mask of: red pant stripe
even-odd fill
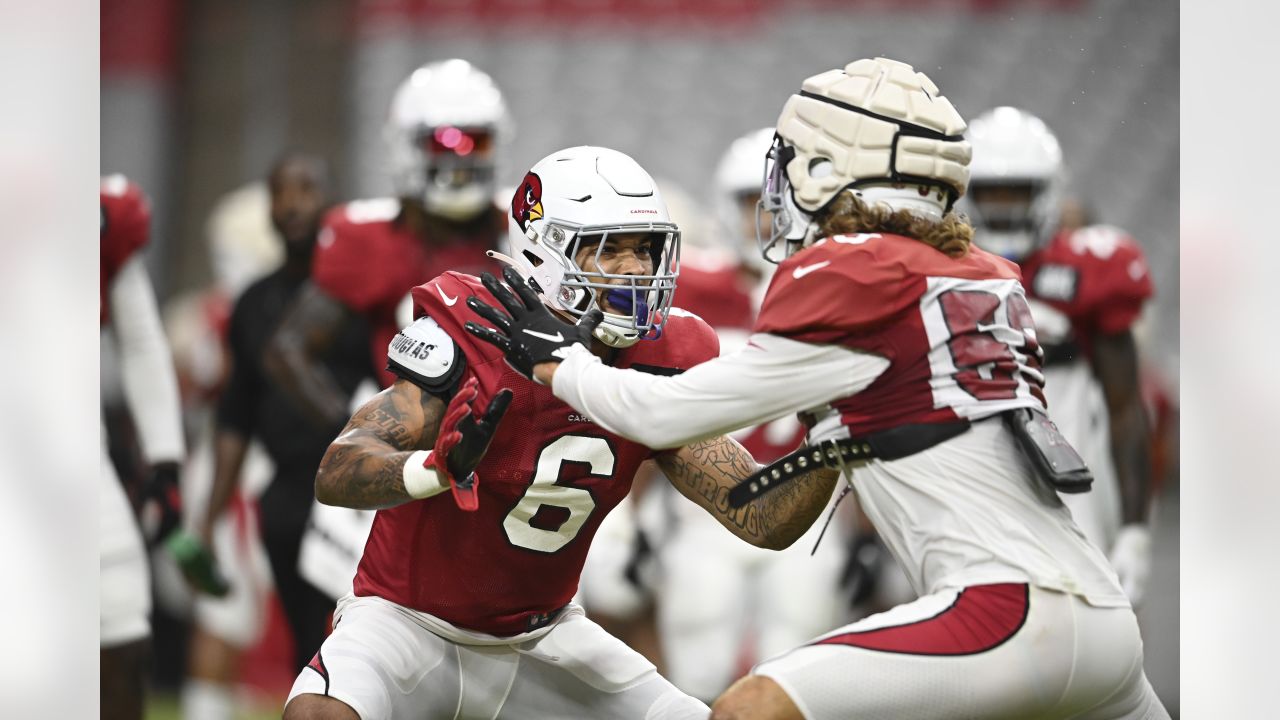
[[[994,584],[968,587],[962,590],[950,607],[935,616],[903,625],[837,635],[820,640],[813,644],[846,645],[887,652],[948,656],[976,654],[995,648],[1014,635],[1025,622],[1029,605],[1027,584]]]

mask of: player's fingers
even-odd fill
[[[457,428],[464,418],[470,416],[471,412],[470,406],[466,402],[451,404],[441,422],[440,431],[444,432],[451,431]]]
[[[461,433],[456,431],[452,431],[443,436],[437,444],[435,450],[436,454],[442,458],[447,458],[449,453],[460,441],[462,437]],[[442,462],[438,467],[447,465]]]
[[[482,272],[481,277],[482,283],[512,316],[516,316],[524,311],[524,305],[519,299],[512,295],[510,291],[499,282],[497,278],[488,272]]]
[[[468,321],[464,326],[466,330],[480,339],[497,347],[505,354],[509,354],[511,350],[511,346],[508,337],[489,328],[484,327],[474,322]]]
[[[542,304],[536,293],[529,285],[525,278],[512,266],[509,265],[503,268],[503,276],[509,286],[514,289],[527,310],[542,309]]]
[[[503,417],[513,397],[513,392],[509,389],[504,388],[491,399],[485,412],[483,418],[483,423],[490,430],[494,429]]]
[[[501,331],[506,334],[510,334],[511,330],[511,318],[498,310],[480,300],[474,296],[469,296],[466,301],[468,307],[472,309],[474,312],[490,322]]]
[[[470,404],[478,394],[478,385],[474,377],[468,380],[458,391],[447,406],[445,415],[441,427],[451,429],[464,417],[472,412]]]
[[[603,319],[603,311],[597,306],[592,308],[584,314],[578,322],[577,327],[582,331],[581,334],[585,337],[589,337]]]

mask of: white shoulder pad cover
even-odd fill
[[[388,346],[388,369],[399,377],[414,383],[430,393],[438,395],[452,395],[463,374],[465,366],[465,356],[448,333],[435,320],[424,316],[398,332]]]

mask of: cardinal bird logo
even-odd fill
[[[543,217],[543,207],[541,203],[542,187],[541,179],[534,172],[528,172],[513,197],[512,206],[512,216],[521,229],[527,231],[529,223]]]

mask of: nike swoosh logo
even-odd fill
[[[799,279],[814,271],[830,265],[830,261],[824,261],[816,264],[796,268],[793,272],[793,276],[795,279]]]
[[[526,328],[523,332],[532,336],[551,342],[563,342],[564,338],[562,334],[558,332],[554,335],[550,335],[531,330]]]
[[[458,298],[456,296],[452,298],[445,294],[442,288],[438,284],[436,287],[438,293],[447,306],[452,306],[456,303]]]

